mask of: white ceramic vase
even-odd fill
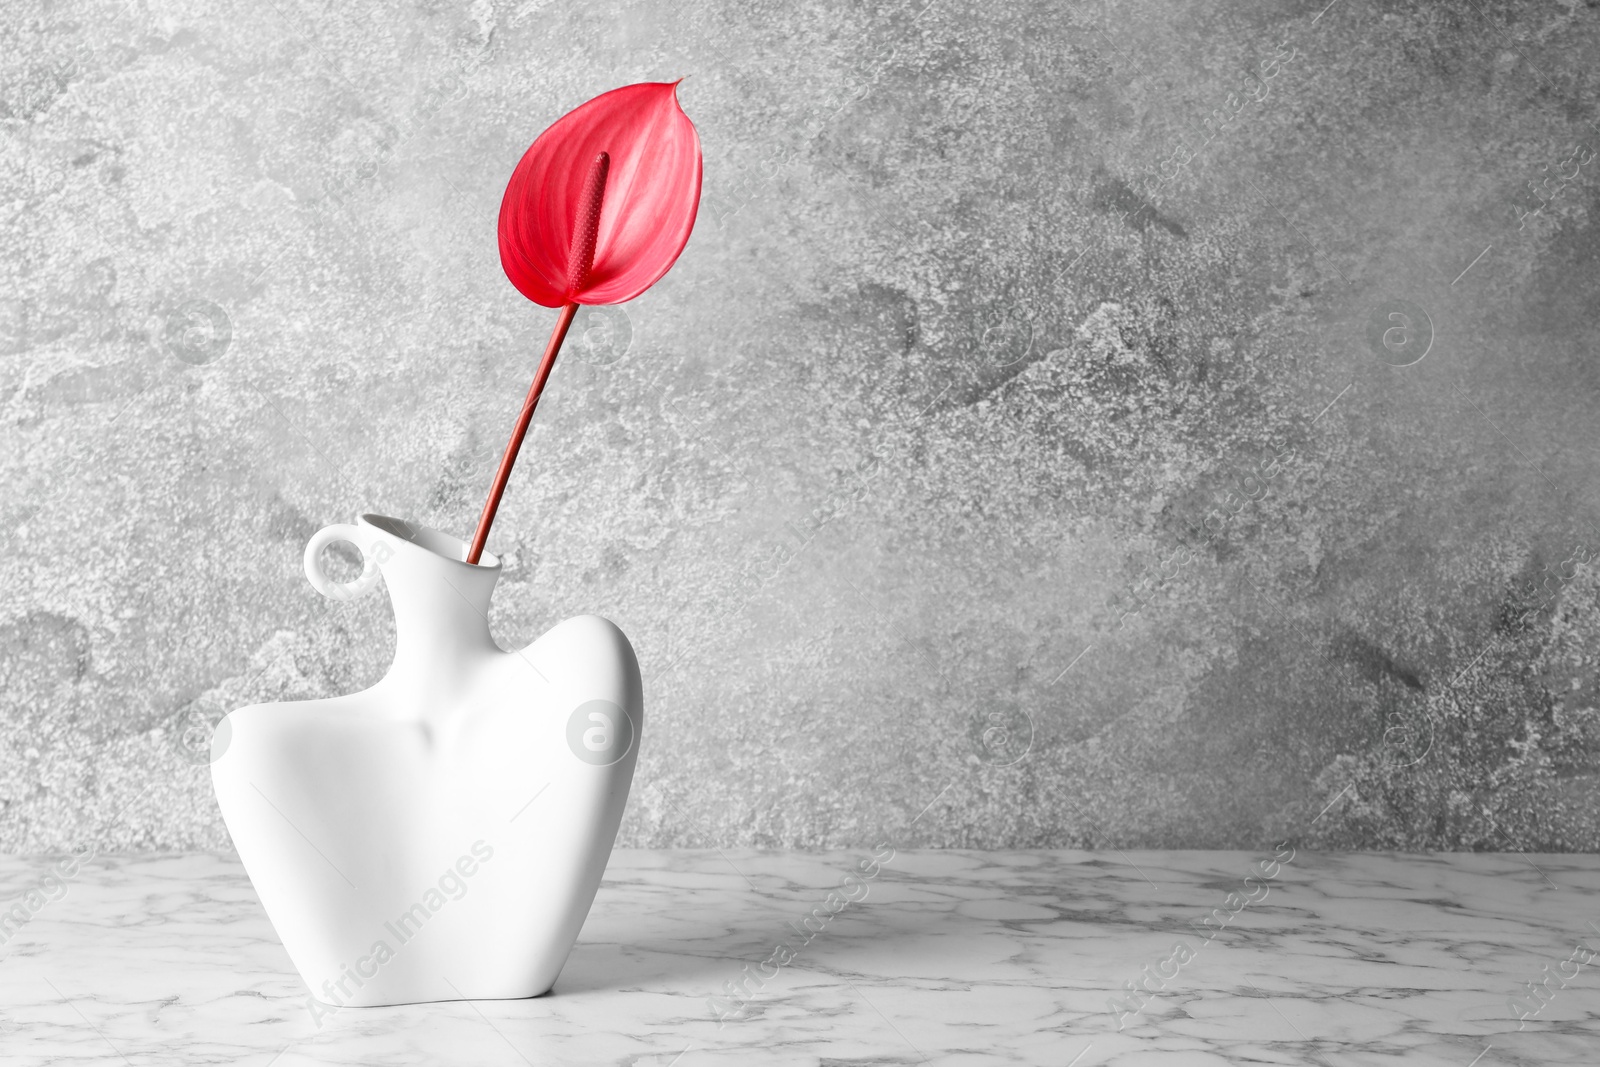
[[[384,577],[396,616],[396,657],[384,679],[363,692],[325,699],[253,705],[231,712],[213,738],[212,780],[229,832],[268,916],[313,996],[313,1015],[345,1006],[534,996],[550,991],[588,913],[610,854],[629,792],[643,724],[641,675],[630,643],[613,623],[591,614],[568,619],[519,652],[500,651],[490,634],[487,613],[501,564],[492,554],[470,566],[460,539],[383,516],[364,515],[356,526],[330,526],[313,537],[305,552],[306,575],[319,591],[338,600],[358,596]],[[319,552],[335,539],[355,542],[366,558],[362,576],[349,584],[333,583],[321,570]]]

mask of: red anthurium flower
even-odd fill
[[[484,506],[465,562],[477,564],[536,405],[579,305],[615,304],[636,298],[667,273],[685,247],[696,217],[702,180],[702,158],[696,129],[676,101],[676,83],[639,83],[604,93],[563,116],[538,137],[516,166],[503,198],[497,231],[503,268],[513,284],[528,300],[561,310]]]
[[[502,201],[498,233],[502,265],[510,281],[526,298],[547,307],[622,303],[640,295],[667,272],[685,247],[697,214],[702,178],[702,159],[697,131],[676,100],[676,81],[629,85],[598,96],[558,119],[532,144],[514,170]],[[585,233],[584,223],[598,199],[598,228]],[[595,194],[595,170],[601,154],[609,158],[599,178],[600,194]],[[580,262],[592,241],[592,264]]]

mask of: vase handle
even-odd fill
[[[312,587],[329,599],[347,601],[360,597],[375,587],[379,576],[379,564],[386,561],[392,553],[388,546],[356,526],[348,524],[333,524],[322,529],[312,536],[306,547],[303,559],[305,574]],[[364,564],[362,574],[353,581],[346,583],[334,582],[322,570],[320,553],[325,546],[336,541],[346,541],[355,545],[362,553]]]

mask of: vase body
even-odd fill
[[[643,725],[642,685],[634,650],[617,626],[593,614],[568,619],[520,651],[501,651],[490,636],[487,615],[500,561],[466,564],[466,545],[455,537],[370,514],[354,527],[329,527],[307,549],[307,570],[317,588],[337,598],[360,593],[382,575],[396,614],[396,653],[390,671],[371,689],[335,698],[253,705],[232,711],[214,739],[212,773],[217,798],[236,848],[267,913],[314,999],[329,1008],[444,1000],[530,997],[550,990],[576,939],[605,869],[629,793]],[[366,555],[367,569],[359,583],[340,587],[320,575],[315,552],[332,539],[354,540]]]

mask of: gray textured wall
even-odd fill
[[[242,702],[349,691],[380,676],[394,643],[384,596],[340,606],[309,590],[298,557],[314,529],[370,509],[468,533],[553,315],[520,299],[499,272],[493,226],[509,168],[546,123],[604,88],[689,74],[680,96],[704,139],[707,187],[700,224],[676,269],[621,316],[592,320],[557,368],[494,533],[507,564],[492,623],[511,646],[580,611],[606,614],[630,633],[643,663],[650,716],[624,843],[843,846],[890,832],[905,845],[1251,847],[1285,836],[1329,848],[1600,848],[1600,612],[1595,341],[1600,188],[1596,11],[1576,2],[1047,3],[710,4],[480,0],[467,6],[131,2],[7,5],[0,51],[0,323],[4,552],[0,556],[0,849],[225,847],[207,772],[180,740]]]

